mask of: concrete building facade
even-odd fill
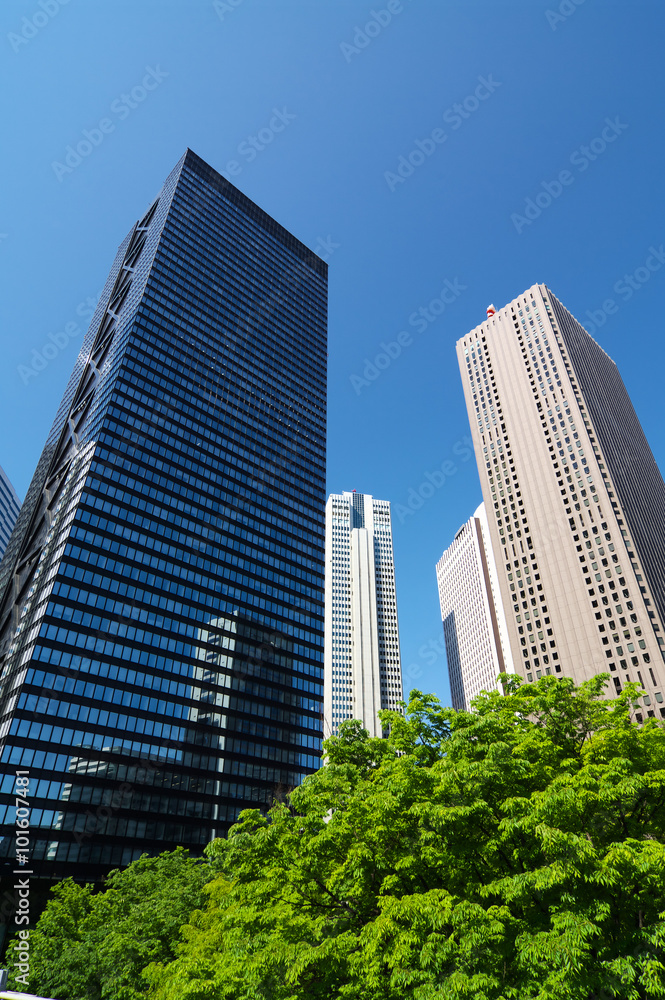
[[[457,351],[488,522],[515,669],[530,682],[547,673],[569,676],[579,683],[601,672],[610,672],[616,693],[631,679],[648,691],[636,716],[665,716],[664,689],[663,575],[665,512],[665,486],[615,364],[545,285],[535,285],[497,312],[490,306],[486,320],[457,342]]]

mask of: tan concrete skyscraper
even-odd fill
[[[543,284],[534,286],[497,312],[490,306],[486,320],[458,342],[457,350],[515,669],[530,682],[547,672],[572,677],[577,683],[609,670],[617,693],[628,679],[639,682],[648,692],[637,715],[664,716],[665,649],[665,485],[614,362]]]
[[[347,719],[360,719],[371,736],[381,736],[383,730],[377,712],[382,709],[396,709],[402,698],[402,687],[393,554],[390,503],[354,491],[330,495],[326,508],[324,681],[324,736],[336,734],[341,722]]]

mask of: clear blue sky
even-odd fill
[[[594,336],[618,363],[659,464],[665,457],[662,409],[664,266],[643,276],[650,249],[665,243],[663,94],[665,5],[659,0],[616,4],[608,0],[463,0],[376,0],[75,0],[4,0],[0,8],[5,153],[0,245],[4,277],[0,398],[0,461],[23,496],[80,345],[87,302],[102,287],[119,241],[144,210],[187,145],[222,172],[236,160],[235,184],[305,243],[330,242],[329,492],[356,488],[399,505],[448,459],[456,472],[412,516],[394,516],[399,615],[406,683],[450,698],[444,657],[422,648],[441,639],[434,563],[482,498],[474,460],[464,459],[468,425],[454,350],[455,341],[483,319],[488,302],[500,307],[535,281],[544,281],[580,320],[613,298],[619,309],[602,315]],[[569,183],[530,223],[512,217],[566,169]],[[403,330],[403,351],[366,386],[352,381]],[[86,129],[97,144],[64,171],[66,149],[83,141]],[[50,335],[57,339],[44,368],[34,376],[26,373]],[[448,301],[441,316],[428,309],[445,288]],[[631,290],[623,279],[638,272]]]

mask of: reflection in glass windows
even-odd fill
[[[323,573],[325,460],[326,264],[189,150],[173,171],[154,205],[121,245],[24,505],[0,579],[0,743],[2,854],[10,868],[14,854],[13,780],[17,769],[29,770],[33,822],[32,859],[41,875],[95,877],[146,852],[155,853],[182,843],[198,851],[249,806],[264,809],[319,766],[322,730]]]

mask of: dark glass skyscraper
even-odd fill
[[[48,878],[71,874],[94,878],[141,855],[183,844],[196,850],[228,828],[243,807],[264,807],[319,766],[322,716],[326,326],[327,265],[189,150],[171,173],[159,197],[121,245],[0,569],[2,854],[15,868],[14,785],[16,770],[30,771],[31,867]]]

